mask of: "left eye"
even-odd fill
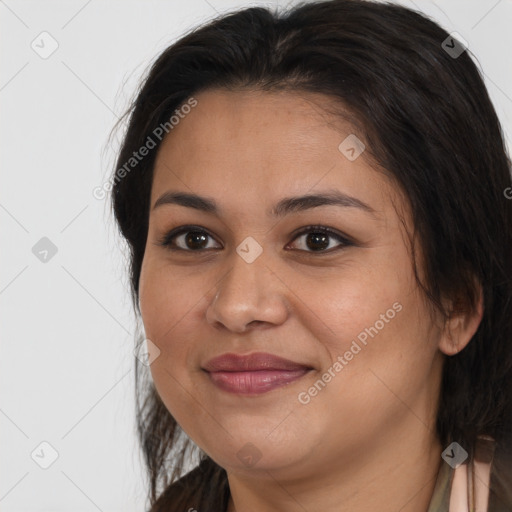
[[[304,242],[307,248],[312,250],[305,252],[327,252],[326,249],[334,249],[330,244],[329,239],[334,239],[340,243],[336,248],[340,248],[353,245],[347,238],[336,232],[324,227],[318,226],[319,227],[311,226],[305,230],[298,234],[294,239],[295,240],[305,237]]]
[[[200,252],[213,247],[208,247],[208,239],[213,239],[212,235],[203,229],[193,226],[188,226],[175,229],[166,234],[162,239],[158,241],[158,245],[164,246],[171,250],[176,250],[188,252]],[[330,242],[334,239],[338,242],[338,246],[334,246],[335,249],[344,247],[354,245],[351,241],[339,233],[322,226],[309,226],[295,236],[294,241],[303,238],[303,244],[306,248],[298,249],[307,252],[330,252],[333,247]]]

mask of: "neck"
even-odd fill
[[[372,512],[376,510],[380,512],[427,512],[432,496],[441,461],[442,448],[433,431],[411,414],[407,423],[398,434],[394,431],[393,435],[383,436],[362,448],[358,455],[349,461],[340,456],[335,456],[329,462],[324,460],[321,464],[309,463],[302,473],[299,467],[291,477],[289,471],[281,472],[277,469],[259,471],[255,474],[228,472],[228,478],[231,494],[227,512],[295,512],[307,510],[321,510],[325,512]]]

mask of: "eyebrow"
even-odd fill
[[[337,190],[329,190],[319,193],[285,198],[281,200],[270,210],[269,215],[276,217],[283,217],[288,214],[303,211],[322,206],[331,205],[342,207],[348,207],[357,208],[372,214],[377,212],[367,204],[356,198],[348,195]],[[153,210],[165,204],[174,204],[198,210],[209,214],[218,215],[222,212],[214,199],[190,193],[169,191],[159,197],[153,206]]]

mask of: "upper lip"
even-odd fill
[[[226,353],[208,361],[202,368],[209,372],[222,371],[233,372],[267,370],[285,370],[289,371],[301,369],[311,369],[310,366],[289,360],[267,353],[254,353],[247,355],[240,355],[232,353]]]

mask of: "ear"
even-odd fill
[[[467,308],[460,308],[454,307],[453,303],[449,304],[451,313],[445,324],[444,329],[439,342],[439,349],[445,354],[451,356],[456,354],[463,350],[468,344],[477,330],[482,320],[484,308],[482,287],[478,283],[478,299],[474,311],[468,311]]]

